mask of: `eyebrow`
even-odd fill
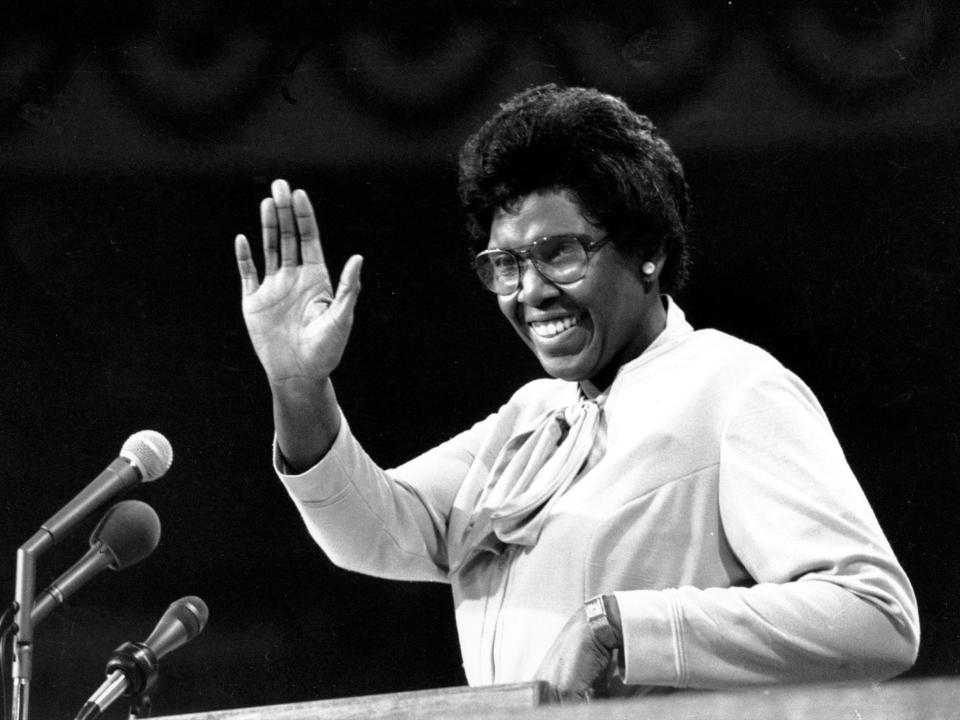
[[[578,232],[569,231],[565,232],[558,232],[539,236],[530,242],[515,248],[505,248],[497,246],[487,246],[486,250],[507,250],[515,252],[528,248],[537,243],[554,238],[561,237],[567,237],[586,238],[590,241],[597,240],[593,236],[585,232]]]

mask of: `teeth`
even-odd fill
[[[554,337],[577,324],[577,316],[570,315],[565,317],[548,321],[535,321],[528,324],[534,333],[541,337],[546,338]]]

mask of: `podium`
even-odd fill
[[[545,683],[526,683],[473,688],[459,687],[190,714],[162,717],[154,720],[379,720],[389,718],[404,720],[438,720],[443,717],[464,720],[817,720],[840,718],[855,720],[956,720],[960,715],[960,678],[933,678],[870,683],[853,683],[772,687],[725,691],[683,691],[622,700],[600,700],[578,705],[547,705]]]
[[[546,703],[546,684],[539,682],[525,683],[485,686],[476,688],[458,687],[375,695],[181,715],[159,717],[154,720],[415,720],[435,718],[463,718],[479,713],[480,717],[499,716],[508,717]]]

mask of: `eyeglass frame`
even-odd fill
[[[612,240],[612,236],[606,235],[598,239],[593,239],[590,235],[579,233],[559,233],[554,235],[544,236],[520,248],[514,250],[502,248],[491,248],[476,254],[473,261],[473,266],[484,288],[493,293],[503,297],[512,295],[520,290],[522,283],[523,269],[522,262],[527,259],[539,275],[547,282],[560,285],[568,285],[583,279],[586,275],[590,259],[597,250]],[[586,256],[582,273],[575,279],[563,281],[554,280],[547,275],[530,255],[537,245],[558,238],[574,238],[584,251]],[[518,272],[517,287],[509,292],[500,293],[488,285],[479,276],[480,269],[478,265],[478,259],[495,253],[505,253],[511,256],[516,264]]]

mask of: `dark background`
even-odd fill
[[[374,457],[389,467],[429,447],[496,408],[539,369],[471,275],[455,190],[455,156],[461,141],[513,91],[544,81],[592,85],[621,95],[660,126],[685,164],[696,209],[693,280],[680,301],[696,327],[715,326],[766,347],[806,380],[818,395],[919,596],[924,638],[913,676],[948,675],[960,670],[956,493],[958,473],[957,269],[960,258],[960,16],[952,2],[677,2],[563,3],[477,2],[46,2],[40,0],[6,9],[0,37],[0,575],[12,600],[16,548],[114,458],[130,433],[149,427],[167,435],[177,456],[167,476],[130,494],[153,505],[163,521],[162,544],[148,560],[121,573],[106,572],[37,628],[32,716],[69,718],[102,680],[105,659],[120,642],[144,639],[169,603],[186,594],[203,596],[211,610],[203,635],[163,661],[154,709],[158,715],[463,684],[447,586],[379,581],[334,569],[308,537],[270,466],[271,421],[268,390],[243,329],[231,240],[238,231],[259,237],[257,205],[275,176],[308,190],[319,212],[327,257],[336,272],[352,252],[365,254],[364,285],[352,340],[335,381],[354,430]],[[82,556],[100,510],[39,563],[40,587]]]

